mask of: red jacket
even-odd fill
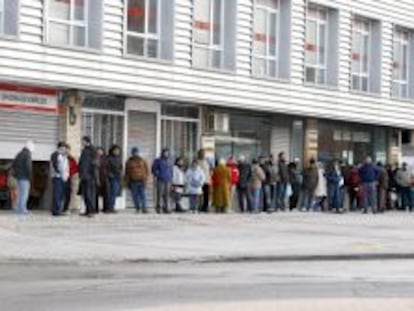
[[[69,176],[70,178],[74,176],[75,174],[79,173],[79,169],[78,164],[75,159],[71,156],[68,157],[69,163]]]
[[[232,161],[229,161],[227,164],[227,166],[230,170],[231,174],[231,183],[232,185],[236,185],[240,182],[239,181],[240,176],[238,167],[236,162]]]

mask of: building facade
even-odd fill
[[[65,139],[71,144],[74,154],[80,154],[80,136],[89,134],[96,145],[108,147],[115,142],[124,148],[126,157],[132,146],[138,146],[144,156],[151,160],[165,147],[170,147],[174,156],[183,155],[191,159],[198,148],[205,147],[211,155],[223,157],[244,154],[252,158],[262,154],[285,152],[289,158],[297,157],[304,160],[314,156],[323,161],[340,158],[351,164],[361,161],[364,156],[371,155],[378,161],[396,161],[400,159],[402,130],[414,129],[414,116],[411,112],[414,96],[414,8],[410,0],[184,0],[1,0],[0,5],[0,126],[2,133],[0,140],[0,159],[11,159],[26,139],[34,139],[39,147],[35,153],[35,160],[47,161],[57,139]]]

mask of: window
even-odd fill
[[[306,42],[305,45],[305,78],[306,82],[314,84],[327,84],[327,78],[328,48],[328,10],[320,7],[309,7],[307,14]]]
[[[358,91],[369,92],[370,68],[370,56],[371,24],[369,21],[361,20],[355,20],[353,24],[352,53],[351,57],[352,59],[351,71],[352,77],[352,89]]]
[[[174,5],[172,0],[128,0],[127,15],[127,46],[126,48],[127,54],[140,56],[150,58],[159,58],[172,59],[173,15],[173,9]]]
[[[278,61],[279,21],[279,0],[257,0],[255,5],[254,16],[253,50],[253,60],[252,71],[254,75],[275,77],[278,76]]]
[[[5,36],[18,36],[18,22],[19,0],[0,0],[0,35]]]
[[[48,14],[47,21],[47,42],[53,45],[64,45],[69,46],[94,48],[98,49],[101,47],[102,35],[102,2],[98,0],[47,0],[47,10]]]
[[[193,66],[198,67],[223,69],[234,69],[235,47],[235,31],[236,1],[232,0],[194,0],[193,25],[193,45],[192,56]]]
[[[409,56],[410,32],[405,30],[400,29],[396,29],[394,34],[393,67],[393,72],[392,97],[406,98],[410,97],[409,96]]]

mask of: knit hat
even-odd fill
[[[139,148],[137,147],[133,147],[131,150],[131,154],[134,155],[138,155],[139,153]]]

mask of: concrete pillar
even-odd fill
[[[305,132],[304,153],[304,167],[306,167],[309,162],[310,158],[318,159],[318,120],[316,119],[307,119],[305,123],[305,128],[306,128]]]
[[[397,163],[401,164],[402,158],[402,131],[400,130],[394,129],[390,129],[388,133],[389,137],[388,138],[389,145],[388,143],[388,161],[393,164]]]

